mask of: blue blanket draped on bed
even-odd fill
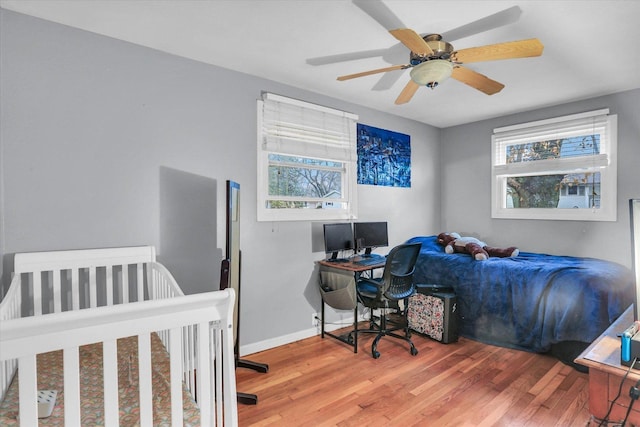
[[[570,341],[589,343],[599,336],[634,300],[634,280],[631,271],[624,266],[603,260],[522,252],[515,258],[492,258],[482,261],[473,260],[471,256],[464,254],[446,254],[443,247],[437,244],[435,236],[411,238],[408,242],[422,242],[422,248],[414,275],[415,283],[432,283],[452,286],[458,298],[459,330],[460,335],[494,345],[538,352],[547,352],[554,344]]]

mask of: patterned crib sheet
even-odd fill
[[[80,347],[80,369],[81,425],[104,426],[102,344],[96,343]],[[139,426],[139,409],[137,336],[119,339],[117,343],[120,426]],[[154,426],[171,426],[170,380],[169,355],[157,334],[153,333],[151,337],[152,365],[152,375]],[[56,405],[50,417],[39,419],[39,426],[64,426],[63,352],[60,350],[37,355],[38,390],[58,390]],[[16,374],[3,401],[0,405],[0,426],[19,426],[18,418],[18,382]],[[200,426],[199,410],[190,393],[183,384],[184,426]]]

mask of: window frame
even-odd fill
[[[580,221],[617,221],[617,115],[609,113],[609,109],[598,110],[498,128],[494,129],[491,139],[491,194],[492,218],[501,219],[571,220]],[[507,187],[507,178],[511,176],[527,176],[563,173],[578,173],[586,171],[600,171],[600,208],[595,209],[583,208],[579,209],[557,208],[509,208],[506,201]],[[509,137],[517,133],[525,134],[528,142],[536,141],[536,135],[548,134],[551,128],[563,132],[563,126],[567,127],[585,123],[585,129],[588,129],[586,122],[601,120],[600,127],[604,128],[604,138],[601,137],[601,153],[591,156],[562,158],[507,164],[504,155],[506,148],[510,144]],[[537,140],[545,140],[542,136]]]
[[[316,221],[351,220],[357,218],[357,175],[356,124],[358,116],[354,114],[307,102],[270,93],[263,93],[262,98],[257,100],[257,221],[297,221],[301,220]],[[327,161],[341,162],[343,166],[341,174],[342,198],[325,199],[321,198],[282,196],[277,198],[281,200],[303,201],[307,202],[322,201],[345,203],[346,208],[283,208],[273,209],[267,208],[267,201],[274,198],[269,195],[269,176],[270,154],[290,155],[294,157],[303,157]],[[264,107],[267,102],[280,102],[311,113],[319,113],[330,115],[332,119],[341,118],[345,120],[344,124],[348,129],[348,135],[342,135],[348,139],[348,144],[332,141],[332,143],[320,143],[316,140],[311,145],[321,146],[326,155],[304,155],[287,152],[286,148],[278,151],[268,144],[269,132],[265,127]],[[340,154],[332,156],[332,151]],[[302,140],[301,144],[310,143]],[[294,138],[283,138],[290,141]],[[285,143],[284,148],[289,144]]]

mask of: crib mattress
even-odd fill
[[[80,347],[80,369],[81,425],[104,426],[102,353],[102,343],[98,343]],[[120,426],[134,426],[139,424],[139,407],[137,337],[118,339],[117,351],[118,355],[118,376],[120,419]],[[154,426],[171,426],[170,380],[169,356],[159,337],[155,333],[151,335],[153,404]],[[56,405],[50,417],[39,419],[39,426],[64,426],[63,352],[60,350],[37,355],[38,390],[58,390]],[[0,426],[19,426],[18,417],[18,380],[16,375],[0,407]],[[183,385],[184,426],[200,426],[199,409],[188,390]]]

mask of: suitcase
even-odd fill
[[[452,288],[443,286],[430,284],[426,285],[416,285],[417,292],[409,298],[407,312],[409,328],[414,331],[420,334],[425,335],[437,341],[444,343],[456,342],[458,339],[457,322],[457,300]]]

